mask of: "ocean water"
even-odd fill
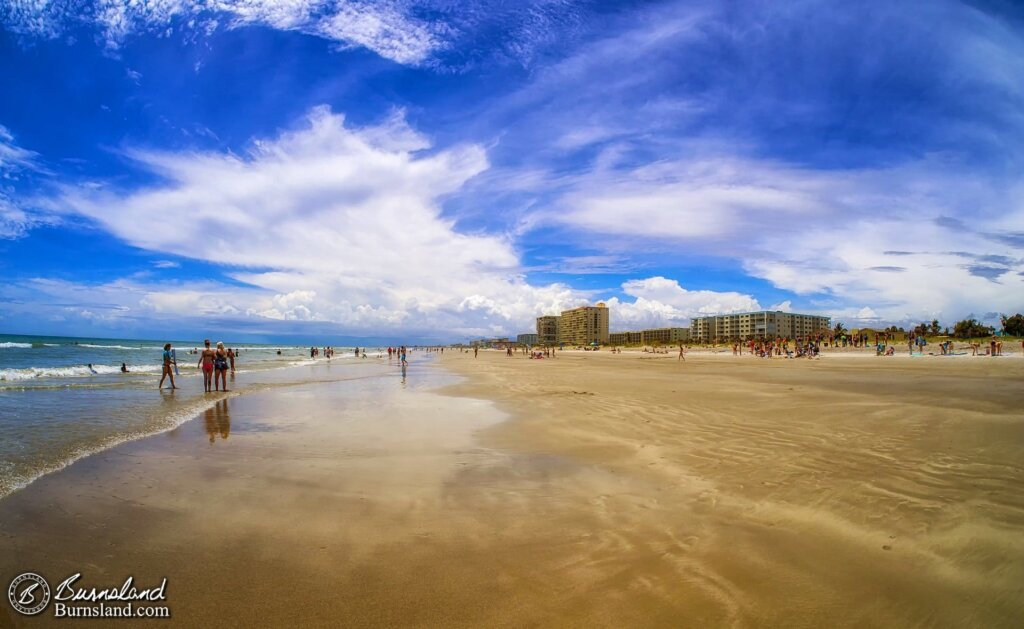
[[[0,335],[0,498],[24,486],[39,476],[62,468],[79,458],[125,441],[168,430],[196,416],[226,396],[235,396],[257,390],[303,383],[396,375],[397,364],[377,356],[376,348],[370,348],[370,359],[356,359],[352,348],[335,347],[334,359],[309,359],[309,347],[249,344],[231,344],[238,354],[235,376],[228,375],[228,393],[205,394],[197,363],[199,357],[188,352],[203,345],[195,340],[171,341],[176,351],[180,376],[175,376],[179,390],[156,390],[161,373],[163,341]],[[129,373],[121,373],[121,363],[126,363]]]

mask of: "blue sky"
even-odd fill
[[[534,316],[597,300],[610,302],[613,330],[686,323],[698,315],[772,307],[827,314],[854,326],[981,317],[1024,310],[1024,8],[1009,2],[850,3],[816,2],[361,2],[289,0],[40,3],[11,0],[0,6],[0,293],[0,332],[160,337],[206,333],[213,327],[245,338],[337,337],[443,340],[531,331]]]

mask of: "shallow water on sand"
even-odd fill
[[[0,498],[51,472],[87,455],[139,437],[171,429],[213,406],[221,398],[288,384],[360,378],[389,369],[388,360],[373,358],[356,360],[351,348],[338,348],[333,360],[309,360],[309,348],[250,344],[232,345],[239,353],[235,374],[228,376],[228,393],[205,394],[196,364],[198,357],[187,352],[199,343],[192,341],[175,343],[180,375],[176,377],[177,390],[158,390],[162,346],[160,341],[50,337],[24,337],[0,335]],[[130,371],[126,374],[119,369],[124,362]]]

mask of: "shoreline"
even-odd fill
[[[179,387],[180,395],[191,397],[175,402],[181,406],[169,412],[161,412],[159,422],[154,425],[144,425],[130,431],[112,434],[97,443],[75,447],[71,452],[64,452],[60,459],[43,463],[28,477],[6,484],[0,484],[0,503],[7,497],[26,488],[39,479],[62,470],[85,458],[108,451],[123,444],[160,435],[198,417],[224,399],[230,399],[280,386],[295,386],[305,381],[274,381],[274,378],[287,377],[307,368],[322,369],[331,367],[330,362],[320,363],[300,362],[277,367],[251,370],[238,370],[237,375],[249,375],[250,382],[237,381],[235,374],[231,374],[231,389],[226,391],[204,393],[193,388]],[[179,382],[188,382],[202,388],[201,374],[194,368],[177,376]],[[354,362],[350,364],[334,363],[337,368],[356,367],[386,367],[375,362],[369,365]],[[173,400],[174,393],[168,389],[153,389],[165,400]],[[358,375],[351,377],[328,378],[324,381],[343,381],[363,378],[367,375]],[[19,394],[26,392],[15,387],[8,387],[9,391]],[[157,381],[153,374],[148,374],[155,386]],[[43,387],[34,387],[29,391],[41,391]],[[148,390],[150,386],[135,389]]]

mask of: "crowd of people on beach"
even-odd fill
[[[738,356],[743,355],[745,346],[749,355],[762,358],[782,357],[789,358],[818,358],[820,354],[822,341],[818,339],[792,339],[784,337],[778,337],[774,339],[752,339],[746,342],[732,342],[732,354]],[[792,343],[793,348],[789,349]]]

